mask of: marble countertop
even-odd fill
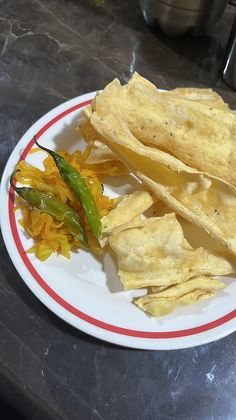
[[[189,349],[174,351],[142,351],[117,347],[92,338],[74,329],[59,319],[40,303],[24,284],[14,267],[1,240],[0,245],[0,395],[28,419],[133,420],[154,419],[223,420],[236,418],[235,386],[236,382],[236,333],[211,344]],[[152,31],[145,24],[139,10],[138,1],[106,0],[101,6],[90,0],[0,0],[0,168],[2,172],[11,151],[24,132],[41,116],[52,108],[68,99],[90,91],[102,88],[116,76],[125,83],[136,70],[159,86],[166,89],[181,86],[211,87],[217,90],[232,107],[236,109],[236,94],[220,80],[220,72],[227,42],[234,15],[235,8],[229,4],[222,19],[207,37],[174,39],[168,38],[158,30]]]

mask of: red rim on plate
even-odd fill
[[[180,330],[159,332],[147,331],[143,331],[128,329],[106,323],[88,315],[74,307],[55,292],[43,279],[34,267],[24,249],[18,233],[15,213],[13,210],[14,207],[15,191],[10,187],[8,199],[8,207],[10,224],[12,233],[18,252],[26,267],[35,280],[52,299],[72,314],[92,325],[111,332],[131,337],[157,339],[177,338],[189,336],[205,332],[222,325],[236,317],[236,309],[227,314],[211,322],[192,328]],[[67,115],[90,104],[93,101],[89,100],[71,107],[58,115],[41,128],[36,135],[38,138],[57,122]],[[26,159],[27,156],[34,144],[34,139],[31,139],[21,155],[19,161]]]

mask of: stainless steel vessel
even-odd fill
[[[223,80],[231,87],[235,90],[236,90],[236,15],[234,21],[229,39],[228,45],[226,51],[226,56],[223,68]]]
[[[188,33],[196,35],[200,35],[204,34],[211,29],[214,25],[221,17],[228,2],[228,0],[139,0],[140,7],[146,22],[151,26],[158,25],[167,34],[173,36],[179,36]]]

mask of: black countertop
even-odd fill
[[[0,395],[28,419],[104,419],[109,420],[138,419],[236,419],[235,387],[236,383],[236,333],[217,342],[190,349],[174,351],[145,351],[120,348],[89,337],[64,323],[43,306],[28,289],[14,268],[1,239],[0,246]],[[116,76],[125,83],[136,70],[162,88],[173,88],[177,86],[211,87],[217,90],[232,107],[236,109],[236,94],[220,80],[220,69],[235,10],[234,6],[228,6],[222,19],[206,38],[169,39],[159,31],[151,31],[145,24],[139,10],[137,1],[107,0],[100,6],[88,0],[0,0],[0,163],[2,171],[12,149],[29,126],[50,109],[68,99],[90,91],[102,88]]]

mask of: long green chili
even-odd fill
[[[96,238],[100,238],[102,228],[100,219],[96,205],[95,201],[92,194],[80,172],[67,162],[63,157],[59,155],[55,152],[45,147],[38,144],[36,137],[34,139],[37,146],[51,155],[58,169],[60,174],[64,180],[71,188],[75,193],[79,200],[82,206],[86,216],[89,225],[91,229]]]
[[[20,196],[25,200],[31,205],[46,213],[50,214],[52,216],[57,220],[63,223],[66,229],[78,240],[84,245],[82,246],[88,247],[88,243],[87,236],[81,224],[80,218],[76,212],[69,206],[61,200],[54,196],[50,194],[34,189],[30,187],[16,187],[13,182],[15,172],[11,175],[10,182],[11,186],[17,193]]]

